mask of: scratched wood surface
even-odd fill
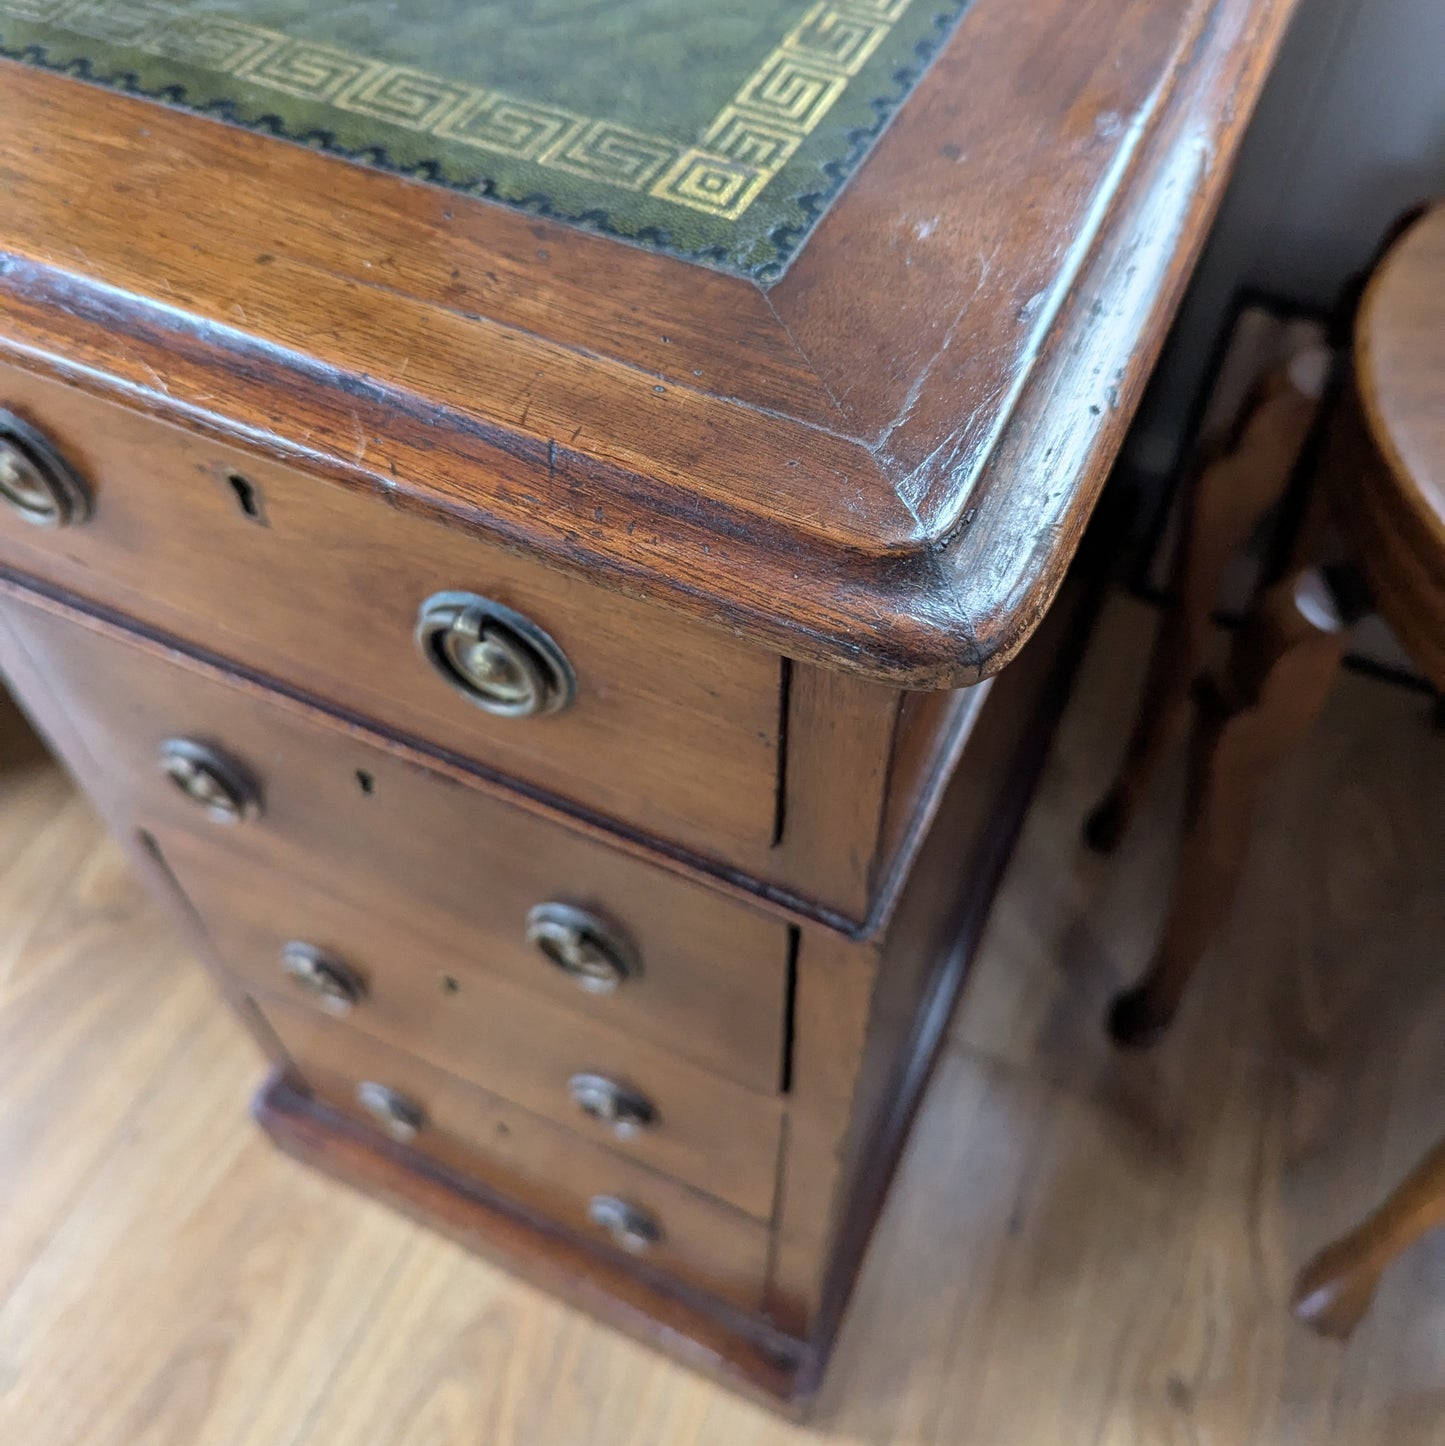
[[[1315,1340],[1287,1319],[1290,1273],[1315,1245],[1357,1217],[1438,1133],[1445,980],[1438,969],[1445,746],[1418,695],[1349,676],[1312,741],[1270,792],[1243,896],[1167,1046],[1149,1059],[1112,1057],[1097,1030],[1105,999],[1141,958],[1157,921],[1179,779],[1165,780],[1122,857],[1104,866],[1077,847],[1077,824],[1110,772],[1141,670],[1152,613],[1116,600],[1094,647],[860,1285],[813,1431],[786,1425],[272,1152],[247,1123],[243,1103],[260,1063],[75,795],[14,723],[0,729],[0,1179],[0,1441],[49,1446],[453,1446],[1014,1446],[1188,1442],[1214,1446],[1427,1446],[1445,1426],[1445,1239],[1429,1243],[1388,1278],[1373,1315],[1347,1349]]]
[[[923,79],[771,289],[670,258],[0,59],[0,170],[7,187],[0,215],[0,354],[327,476],[626,592],[733,630],[784,655],[911,686],[952,686],[994,672],[1017,652],[1059,587],[1219,201],[1245,126],[1295,4],[1290,0],[976,0]]]

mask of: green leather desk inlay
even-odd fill
[[[777,275],[950,32],[969,0],[495,0],[321,0],[0,0],[0,54],[283,134],[287,137],[764,279]]]

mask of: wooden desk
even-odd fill
[[[1157,348],[1292,6],[1288,0],[985,0],[939,15],[889,0],[731,14],[610,6],[605,37],[562,9],[552,40],[578,64],[485,30],[529,7],[440,7],[404,30],[378,30],[369,11],[0,0],[0,133],[1,660],[19,695],[186,926],[276,1068],[257,1113],[277,1141],[739,1385],[799,1403],[815,1388],[911,1112],[1007,852],[1087,617],[1072,601],[1049,610]]]

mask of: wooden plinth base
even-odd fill
[[[287,1154],[399,1210],[628,1335],[797,1419],[805,1415],[820,1380],[829,1345],[795,1339],[761,1320],[656,1277],[644,1268],[557,1230],[482,1187],[363,1132],[357,1125],[298,1090],[279,1070],[259,1089],[252,1110],[263,1130]]]

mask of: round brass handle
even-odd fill
[[[38,526],[61,527],[82,522],[91,514],[89,490],[44,435],[14,414],[0,409],[0,498],[19,516]]]
[[[415,637],[420,650],[442,677],[472,703],[498,717],[519,718],[557,712],[571,704],[576,692],[575,674],[558,644],[526,617],[494,601],[466,592],[440,592],[425,601],[418,614]]]
[[[205,809],[209,817],[218,822],[233,823],[256,816],[260,811],[260,791],[255,781],[243,765],[214,747],[190,739],[176,738],[162,743],[159,759],[162,770],[188,799]]]
[[[342,961],[320,949],[304,942],[292,940],[284,944],[281,953],[281,968],[293,982],[314,996],[322,1008],[331,1014],[344,1015],[365,997],[366,985],[359,973]]]
[[[632,945],[606,921],[579,907],[559,902],[547,902],[535,906],[527,913],[525,940],[541,952],[548,961],[566,974],[581,988],[589,993],[608,994],[616,991],[627,979],[640,973],[640,962]]]
[[[406,1144],[412,1141],[425,1125],[425,1114],[420,1106],[403,1094],[389,1087],[373,1081],[359,1083],[356,1089],[356,1101],[376,1125],[395,1141]]]
[[[627,1140],[656,1122],[657,1112],[650,1100],[632,1088],[601,1074],[584,1072],[573,1075],[569,1081],[569,1093],[574,1103],[585,1113],[595,1120],[610,1125],[615,1138]]]
[[[591,1223],[606,1231],[617,1245],[630,1253],[642,1253],[662,1239],[663,1233],[655,1219],[645,1211],[615,1196],[597,1195],[589,1203],[588,1216]]]

